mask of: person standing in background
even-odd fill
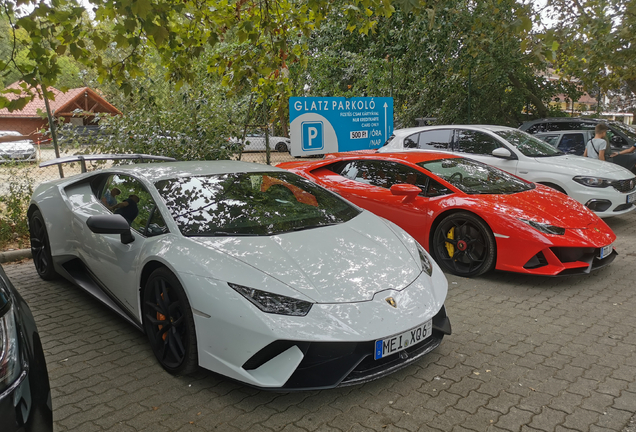
[[[598,123],[595,128],[595,137],[586,143],[586,148],[583,155],[584,157],[588,157],[605,161],[605,151],[607,147],[607,143],[606,138],[608,127],[605,123]]]

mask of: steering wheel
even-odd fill
[[[451,175],[448,181],[451,182],[453,182],[454,178],[457,177],[458,177],[460,184],[463,180],[463,175],[459,172],[455,172],[455,173]]]

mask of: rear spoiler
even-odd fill
[[[86,161],[113,160],[139,160],[140,162],[153,160],[166,161],[176,161],[176,159],[171,157],[147,155],[148,154],[88,154],[86,155],[78,155],[70,156],[54,159],[42,163],[38,166],[41,168],[54,165],[60,165],[66,163],[80,162],[81,166],[81,172],[83,173],[87,172],[86,165]]]

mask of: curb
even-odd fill
[[[0,252],[0,263],[6,263],[10,262],[17,261],[28,258],[32,258],[31,249],[18,249],[20,250],[15,250]]]

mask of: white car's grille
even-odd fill
[[[612,186],[618,191],[624,193],[630,192],[636,188],[636,177],[634,177],[634,178],[626,180],[617,180],[612,182]]]

